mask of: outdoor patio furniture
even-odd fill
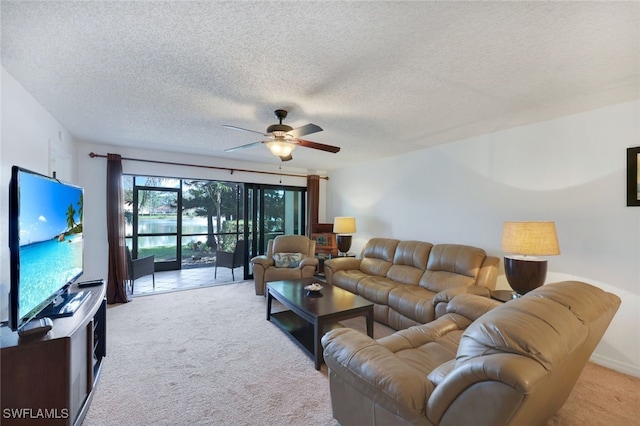
[[[147,256],[142,258],[133,259],[130,250],[128,246],[126,246],[127,267],[128,273],[128,280],[132,294],[133,292],[135,280],[148,275],[152,275],[153,287],[155,290],[155,262],[154,255]]]
[[[236,244],[235,248],[233,252],[229,252],[218,250],[216,250],[216,258],[214,274],[214,278],[217,278],[217,269],[219,266],[222,267],[230,268],[232,275],[232,280],[236,281],[235,280],[234,273],[234,268],[243,266],[244,264],[245,240],[239,240]]]

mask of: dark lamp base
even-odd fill
[[[505,274],[508,282],[512,289],[519,295],[523,295],[543,285],[545,281],[547,272],[547,260],[536,261],[508,258],[504,258]]]
[[[341,253],[345,253],[346,254],[349,250],[351,246],[352,240],[352,236],[350,235],[337,235],[337,243],[338,249]]]

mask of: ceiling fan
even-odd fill
[[[333,146],[301,139],[299,137],[322,131],[321,127],[311,123],[294,129],[292,127],[282,123],[283,120],[288,114],[286,110],[279,109],[274,111],[275,115],[279,120],[279,124],[275,124],[271,125],[267,128],[266,133],[242,128],[230,125],[222,125],[227,128],[260,134],[267,138],[264,140],[224,150],[228,152],[249,148],[259,144],[265,144],[274,155],[278,157],[283,161],[288,161],[292,159],[291,153],[296,146],[300,146],[319,150],[332,153],[336,153],[340,151],[340,147]]]

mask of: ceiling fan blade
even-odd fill
[[[269,135],[262,132],[252,130],[239,127],[230,125],[223,125],[222,127],[228,128],[230,129],[244,131],[248,132],[255,133],[265,136],[267,136]]]
[[[336,153],[340,151],[340,147],[337,147],[310,141],[299,139],[297,139],[297,144],[304,147],[320,150],[332,153]]]
[[[283,162],[292,160],[292,155],[290,154],[287,156],[281,156],[279,157]]]
[[[319,126],[310,123],[287,132],[287,135],[289,135],[295,138],[306,135],[322,131],[323,129]]]
[[[231,152],[245,149],[250,148],[256,145],[261,144],[264,142],[262,141],[257,141],[259,142],[255,142],[239,146],[231,148],[225,150],[225,152]]]

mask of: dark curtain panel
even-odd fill
[[[122,186],[122,167],[121,156],[117,154],[108,154],[107,159],[107,186],[106,190],[107,202],[108,259],[107,303],[111,304],[118,303],[125,303],[129,301],[126,292],[125,281],[127,278],[127,273],[125,257],[125,237],[124,214],[124,196]]]
[[[308,208],[307,231],[307,235],[310,236],[313,231],[318,223],[318,219],[319,215],[318,213],[319,207],[319,187],[320,177],[317,175],[309,175],[307,178],[307,190]]]

